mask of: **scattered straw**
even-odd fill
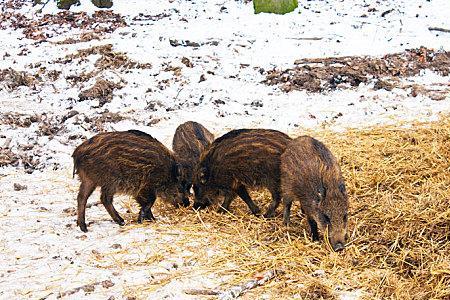
[[[281,210],[274,220],[252,217],[243,201],[236,199],[231,206],[232,214],[217,214],[214,208],[199,212],[184,208],[174,209],[158,201],[155,213],[157,222],[140,225],[126,225],[123,233],[148,226],[160,235],[152,236],[153,244],[146,240],[139,245],[127,245],[126,251],[135,251],[137,246],[156,255],[133,263],[139,266],[146,264],[151,265],[163,257],[189,252],[182,257],[187,264],[192,263],[192,267],[174,272],[172,278],[188,278],[194,274],[213,274],[217,277],[226,278],[225,283],[210,288],[224,291],[233,286],[245,282],[259,274],[274,270],[282,271],[272,280],[246,293],[247,299],[258,298],[265,294],[272,298],[327,299],[337,299],[341,293],[354,292],[366,299],[450,299],[450,207],[449,202],[450,172],[450,116],[433,123],[415,123],[400,127],[391,126],[349,131],[345,133],[317,132],[311,134],[325,142],[339,159],[350,195],[349,244],[343,252],[335,253],[329,250],[323,242],[317,243],[310,241],[307,222],[298,215],[298,205],[293,207],[293,218],[288,230],[282,223]],[[270,199],[268,192],[253,192],[253,196],[262,208],[268,206]],[[115,261],[108,262],[114,265],[128,257],[116,252]],[[170,273],[160,286],[170,281]],[[134,268],[129,264],[124,264],[123,268]],[[167,243],[168,236],[177,236]]]

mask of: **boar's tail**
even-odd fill
[[[75,174],[77,174],[78,169],[80,162],[80,158],[75,155],[73,155],[73,179],[75,176]]]

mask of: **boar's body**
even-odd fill
[[[281,158],[281,183],[284,202],[284,222],[287,226],[289,222],[291,203],[296,200],[300,201],[302,210],[305,214],[308,220],[314,240],[318,240],[318,227],[322,231],[328,230],[329,240],[334,250],[340,250],[344,247],[346,238],[348,199],[342,174],[336,159],[323,143],[313,138],[306,136],[301,136],[291,142],[287,147]]]
[[[151,208],[157,196],[179,198],[179,181],[181,175],[178,164],[173,154],[161,143],[146,133],[135,130],[120,132],[101,133],[84,142],[76,148],[73,154],[74,166],[74,173],[78,173],[81,183],[77,199],[78,203],[78,218],[77,222],[82,231],[87,231],[85,220],[85,210],[87,199],[92,193],[96,187],[101,186],[101,202],[116,223],[123,225],[124,221],[112,205],[113,195],[119,193],[133,196],[141,206],[138,222],[144,219],[154,220]]]
[[[285,134],[276,130],[258,129],[241,129],[231,131],[214,141],[208,149],[204,152],[198,165],[194,177],[194,191],[197,197],[193,208],[203,208],[213,203],[213,199],[220,195],[225,196],[220,211],[228,210],[231,202],[237,195],[246,202],[253,214],[259,214],[260,210],[248,195],[247,188],[264,187],[272,193],[272,201],[265,215],[267,217],[272,217],[281,199],[280,186],[280,157],[291,138]]]
[[[188,121],[178,126],[173,137],[172,148],[175,154],[182,164],[187,179],[184,188],[189,192],[192,185],[192,181],[193,171],[199,161],[201,154],[214,140],[214,135],[208,131],[205,127],[198,123],[193,121]]]

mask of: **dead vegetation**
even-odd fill
[[[10,91],[14,90],[21,86],[31,87],[35,87],[35,85],[38,81],[36,77],[24,71],[17,71],[11,68],[0,70],[0,84],[5,88]]]
[[[147,225],[163,238],[169,236],[175,237],[170,245],[153,243],[160,238],[152,236],[152,240],[124,246],[109,253],[97,253],[94,259],[96,265],[106,268],[130,269],[159,263],[180,249],[187,253],[184,258],[187,267],[166,273],[157,281],[153,280],[146,285],[130,287],[129,295],[145,295],[177,278],[214,273],[222,278],[226,278],[225,284],[209,288],[213,291],[225,290],[271,270],[277,270],[277,276],[263,285],[247,292],[248,299],[259,298],[265,293],[269,298],[336,299],[343,293],[356,292],[364,299],[450,299],[450,208],[449,204],[450,168],[450,117],[446,117],[438,122],[421,124],[417,123],[350,131],[340,134],[329,132],[316,132],[310,134],[324,141],[339,158],[347,185],[351,203],[349,223],[350,243],[342,253],[334,253],[322,243],[315,243],[310,240],[304,218],[294,216],[289,230],[281,224],[281,211],[273,221],[251,216],[245,204],[237,201],[232,208],[233,214],[224,215],[215,213],[214,209],[197,213],[189,209],[176,210],[163,206],[158,206],[170,217]],[[268,193],[254,193],[259,203],[270,201]],[[120,229],[126,232],[142,225],[131,224]],[[208,290],[202,289],[202,294],[207,294]],[[129,210],[136,212],[130,205]],[[297,206],[292,212],[299,211]]]
[[[22,30],[25,37],[41,42],[54,37],[60,35],[73,29],[78,29],[85,32],[90,31],[98,36],[115,31],[118,27],[123,27],[127,25],[122,16],[118,14],[114,13],[110,10],[99,10],[90,15],[85,12],[81,12],[61,11],[54,15],[46,14],[31,19],[10,9],[3,12],[0,16],[0,29],[11,28],[18,30]]]
[[[113,82],[102,78],[97,78],[95,84],[91,87],[79,93],[79,101],[92,100],[99,100],[99,105],[100,107],[112,100],[114,90],[122,88],[123,86],[122,84]]]
[[[101,45],[79,50],[75,53],[67,55],[63,58],[56,61],[58,63],[65,64],[70,63],[74,60],[86,61],[88,56],[93,55],[101,55],[94,64],[96,70],[89,72],[76,75],[71,75],[65,78],[74,85],[80,82],[85,82],[101,73],[102,71],[109,70],[147,69],[152,67],[150,63],[140,63],[129,58],[125,53],[113,51],[112,44],[108,44],[104,45]]]
[[[319,92],[333,90],[339,88],[357,87],[361,83],[367,83],[372,80],[377,80],[387,78],[409,77],[417,75],[423,70],[427,69],[444,76],[450,75],[450,52],[446,51],[437,51],[423,47],[416,49],[411,49],[401,53],[388,54],[380,58],[365,56],[357,56],[337,57],[310,59],[303,59],[295,61],[296,66],[292,69],[282,70],[273,70],[269,71],[264,82],[269,85],[280,85],[281,89],[286,92],[294,90],[305,90],[311,92]],[[399,86],[393,81],[391,85],[378,86],[384,88],[388,90]]]

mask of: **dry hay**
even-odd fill
[[[361,83],[366,83],[372,79],[380,79],[388,77],[398,78],[401,77],[409,77],[417,75],[421,70],[428,69],[444,76],[450,75],[450,52],[444,51],[436,51],[422,47],[417,49],[411,49],[401,53],[388,54],[380,58],[365,56],[354,56],[308,59],[296,60],[294,69],[268,71],[266,78],[263,82],[269,85],[281,85],[281,89],[287,92],[294,90],[306,90],[312,92],[317,92],[358,86]],[[383,88],[392,89],[395,82],[388,85],[380,83],[374,88]]]
[[[142,296],[175,279],[190,277],[194,274],[213,274],[227,279],[227,284],[217,287],[222,290],[270,270],[280,271],[277,278],[247,293],[245,299],[260,298],[264,293],[270,298],[323,299],[337,299],[342,293],[356,292],[364,299],[450,299],[450,216],[449,195],[450,177],[450,116],[437,122],[407,124],[359,130],[350,130],[345,133],[319,132],[309,133],[325,142],[339,159],[346,181],[351,202],[349,224],[350,243],[342,253],[334,253],[323,243],[311,242],[305,220],[297,215],[298,207],[293,208],[294,215],[289,230],[281,224],[281,210],[274,220],[265,220],[250,215],[246,206],[237,198],[232,206],[233,214],[223,215],[216,213],[214,208],[195,213],[192,209],[174,209],[157,202],[157,222],[140,225],[134,223],[121,228],[125,232],[148,226],[156,233],[149,240],[128,245],[117,251],[95,257],[100,261],[109,261],[109,267],[122,269],[151,266],[165,259],[186,250],[185,264],[193,267],[165,274],[163,280],[146,285],[130,287],[129,293]],[[253,194],[259,204],[267,206],[269,202],[269,194],[264,192]],[[147,249],[147,255],[130,260],[129,252],[145,253],[141,249]],[[129,214],[127,218],[133,221],[137,215]],[[128,209],[136,213],[136,209],[130,203]],[[171,235],[174,242],[166,243]]]

